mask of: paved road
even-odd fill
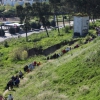
[[[0,42],[1,42],[7,39],[12,38],[18,38],[18,36],[25,37],[26,37],[26,33],[19,34],[13,35],[12,35],[7,31],[5,31],[5,36],[4,37],[0,37]],[[36,30],[28,32],[27,36],[28,34],[28,36],[34,33],[39,33],[45,31],[43,28],[40,30]],[[60,25],[59,28],[62,28],[63,26],[64,25]],[[48,31],[52,30],[50,29],[49,27]],[[73,24],[73,22],[70,23]],[[68,25],[68,24],[69,23],[65,24]]]

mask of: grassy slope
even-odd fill
[[[72,36],[67,34],[63,36],[56,37],[55,33],[57,32],[55,30],[53,35],[51,31],[50,34],[49,41],[48,43],[48,38],[42,39],[40,38],[38,34],[37,33],[35,37],[34,35],[34,39],[31,35],[29,38],[31,40],[29,45],[26,43],[24,38],[17,41],[16,39],[13,43],[11,39],[10,42],[12,43],[9,43],[10,47],[4,49],[1,44],[0,49],[0,53],[4,52],[3,55],[5,56],[0,57],[0,61],[4,61],[2,62],[0,62],[0,70],[2,69],[1,73],[0,74],[0,92],[2,92],[4,88],[4,87],[11,76],[17,73],[21,68],[22,71],[22,69],[25,64],[29,64],[31,62],[35,60],[38,61],[42,60],[42,64],[41,66],[34,69],[35,70],[28,74],[25,74],[25,77],[22,81],[21,79],[20,88],[15,88],[16,91],[10,91],[13,95],[15,100],[74,100],[98,100],[100,99],[99,96],[99,71],[100,73],[99,66],[99,47],[98,47],[100,43],[99,37],[98,39],[81,47],[77,49],[73,49],[71,52],[67,53],[61,57],[57,59],[53,60],[45,61],[43,56],[42,56],[31,58],[26,61],[14,62],[14,63],[9,61],[9,59],[7,59],[8,55],[7,54],[12,51],[12,48],[14,48],[17,46],[22,46],[22,42],[23,43],[28,46],[30,46],[34,44],[32,41],[36,41],[37,47],[41,46],[38,44],[43,44],[41,45],[45,48],[55,43],[52,41],[56,40],[55,44],[67,39]],[[61,52],[62,48],[66,48],[64,47],[61,48],[61,49],[56,52]],[[43,37],[46,37],[46,35],[43,35]],[[61,33],[62,34],[63,30]],[[94,60],[95,58],[95,62]]]
[[[39,34],[35,33],[37,34],[32,34],[32,35],[28,37],[29,41],[30,42],[26,42],[25,40],[26,39],[22,37],[18,39],[17,38],[9,39],[8,38],[7,42],[9,46],[10,47],[5,48],[7,47],[4,47],[5,42],[0,43],[0,72],[1,70],[0,75],[0,93],[3,92],[4,88],[5,88],[6,84],[12,75],[16,75],[19,70],[24,70],[21,68],[27,64],[29,64],[34,61],[38,61],[45,62],[44,58],[46,57],[43,56],[33,57],[26,60],[20,61],[13,61],[11,60],[12,58],[11,54],[12,56],[18,47],[18,51],[17,49],[18,53],[20,49],[21,51],[21,48],[29,48],[27,49],[35,47],[37,48],[42,47],[43,49],[53,45],[56,44],[60,43],[60,42],[65,40],[68,39],[70,38],[68,37],[72,37],[71,34],[72,36],[71,32],[68,34],[64,33],[64,30],[63,29],[59,30],[61,31],[61,35],[63,36],[58,36],[57,30],[50,31],[49,33],[50,37],[47,37],[46,33],[44,32]]]
[[[75,49],[59,58],[54,60],[50,60],[45,63],[44,63],[39,67],[35,68],[33,72],[30,73],[25,76],[25,79],[21,80],[20,88],[15,90],[17,91],[13,93],[15,100],[74,100],[100,100],[100,86],[99,82],[100,76],[100,68],[99,70],[100,64],[99,66],[100,60],[100,50],[99,52],[100,46],[99,47],[100,42],[100,38],[97,38],[97,39],[77,49]]]

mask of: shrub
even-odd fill
[[[31,24],[31,28],[36,29],[37,26],[35,22],[32,22]]]
[[[32,22],[31,24],[31,28],[36,29],[40,29],[41,27],[40,23],[38,23]]]
[[[50,22],[48,20],[46,23],[47,28],[48,27],[50,27]]]
[[[22,49],[20,48],[16,48],[18,49],[15,49],[11,52],[10,57],[12,61],[19,60],[21,60],[21,55]]]
[[[3,29],[0,29],[0,36],[5,36],[5,33]]]
[[[37,23],[37,29],[40,29],[41,27],[40,23]]]
[[[26,24],[23,26],[22,27],[23,30],[26,31],[26,26],[27,26],[27,31],[31,30],[31,24],[29,23],[27,23],[27,25]]]
[[[15,30],[16,32],[15,28],[11,27],[9,30],[10,35],[11,34],[15,34]]]
[[[24,60],[28,58],[28,54],[26,50],[22,48],[17,48],[12,51],[14,52],[11,52],[10,57],[12,61],[20,60]]]
[[[52,19],[51,23],[50,23],[52,27],[55,27],[56,26],[56,22],[53,20]]]
[[[89,28],[90,29],[95,29],[96,25],[97,24],[94,24],[90,23]]]
[[[65,33],[68,33],[70,28],[68,27],[70,26],[66,26],[64,29]]]
[[[6,40],[4,43],[4,47],[9,47],[8,42]]]
[[[21,59],[24,60],[26,60],[28,58],[28,54],[26,50],[22,51]]]

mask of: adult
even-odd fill
[[[27,64],[24,68],[24,71],[27,72],[28,72],[28,66]]]
[[[23,78],[23,74],[20,70],[19,74],[19,78]]]
[[[19,77],[17,77],[15,81],[15,86],[19,87],[19,83],[20,83]]]
[[[0,95],[0,100],[4,100],[3,96]]]
[[[9,93],[7,100],[13,100],[13,96],[10,94]]]
[[[67,53],[69,51],[71,50],[71,47],[68,47],[65,49]]]
[[[29,71],[32,71],[34,69],[34,65],[32,64],[31,63],[28,67]]]
[[[33,63],[33,66],[36,66],[37,64],[37,62],[35,60]]]
[[[7,88],[9,91],[9,87],[12,91],[13,87],[13,84],[14,86],[12,78],[7,84]]]

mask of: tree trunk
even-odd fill
[[[26,29],[26,42],[28,42],[27,31],[27,26]]]
[[[46,31],[47,36],[49,37],[48,31],[46,26],[44,26]]]
[[[58,18],[56,14],[57,23],[58,31],[59,35],[60,33],[58,22]]]
[[[71,27],[70,22],[70,16],[68,16],[69,27],[70,25]]]
[[[63,17],[63,25],[65,28],[64,16]]]

